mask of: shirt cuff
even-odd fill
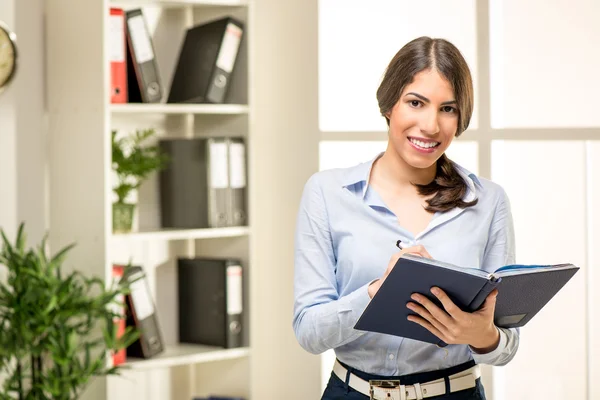
[[[503,329],[496,327],[499,332],[500,338],[499,342],[496,348],[492,351],[487,353],[481,354],[476,352],[469,346],[474,359],[477,364],[492,364],[494,360],[500,356],[506,347],[508,342],[508,338],[506,333]]]
[[[353,312],[357,314],[356,320],[358,319],[365,309],[371,299],[368,293],[368,288],[371,283],[375,281],[374,280],[359,288],[353,292],[343,298],[344,302],[340,306],[337,312]]]

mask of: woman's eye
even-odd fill
[[[419,107],[421,105],[421,101],[417,100],[411,100],[410,103],[411,106],[417,108],[415,107]]]
[[[453,113],[457,110],[454,107],[450,106],[444,106],[443,108],[442,106],[442,111],[448,113]]]

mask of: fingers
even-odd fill
[[[456,305],[444,291],[437,287],[432,287],[431,291],[442,304],[443,309],[427,297],[419,293],[412,293],[411,300],[406,306],[418,315],[408,315],[408,320],[419,324],[448,344],[470,344],[475,348],[488,349],[491,338],[489,327],[494,327],[494,312],[498,291],[494,290],[487,296],[483,307],[474,313],[464,312]]]
[[[449,341],[442,332],[433,325],[428,321],[420,317],[410,315],[409,317],[408,315],[408,320],[418,324],[420,325],[429,331],[434,335],[447,343],[449,342]]]
[[[415,254],[427,258],[432,258],[430,254],[427,251],[424,246],[420,245],[411,246],[393,254],[390,259],[389,263],[383,278],[387,277],[396,264],[398,260],[402,255],[407,254]]]
[[[387,276],[393,268],[402,254],[402,252],[395,252],[391,257],[386,271],[385,276]]]
[[[406,307],[416,313],[428,322],[434,327],[441,333],[446,334],[447,328],[437,319],[425,308],[417,303],[409,302]]]
[[[462,317],[464,313],[459,307],[455,305],[445,292],[439,288],[435,287],[431,289],[432,293],[439,299],[443,306],[445,311],[453,317],[453,318],[458,319]]]
[[[389,264],[391,265],[395,265],[395,264],[402,255],[404,253],[401,251],[395,253],[391,256]]]
[[[447,312],[441,309],[425,296],[416,293],[411,296],[411,299],[423,306],[435,319],[439,321],[445,326],[452,326],[453,322],[451,315]]]
[[[482,312],[491,313],[493,316],[495,309],[496,303],[498,291],[499,290],[495,289],[487,296],[483,306],[480,310]]]
[[[401,256],[405,254],[415,254],[427,258],[434,259],[425,248],[423,245],[417,245],[415,246],[407,247],[395,253],[391,256],[388,268],[396,264],[396,263]]]
[[[417,245],[415,246],[408,247],[399,252],[402,254],[416,254],[423,257],[432,259],[433,258],[428,252],[423,245]]]

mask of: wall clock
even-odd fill
[[[0,93],[4,90],[14,77],[17,65],[17,58],[16,35],[0,20]]]

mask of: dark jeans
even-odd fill
[[[423,383],[445,377],[465,370],[475,365],[473,361],[447,369],[443,370],[420,373],[397,377],[384,377],[370,374],[356,370],[342,363],[347,369],[352,371],[352,373],[365,380],[380,379],[396,379],[405,385],[410,385],[414,383]],[[336,374],[332,372],[330,379],[321,399],[322,400],[366,400],[370,398],[348,386],[345,382],[338,378]],[[439,396],[427,398],[433,400],[485,400],[485,395],[483,386],[479,378],[476,381],[476,386],[472,388],[452,393],[449,392],[449,382],[446,378],[446,394]]]

